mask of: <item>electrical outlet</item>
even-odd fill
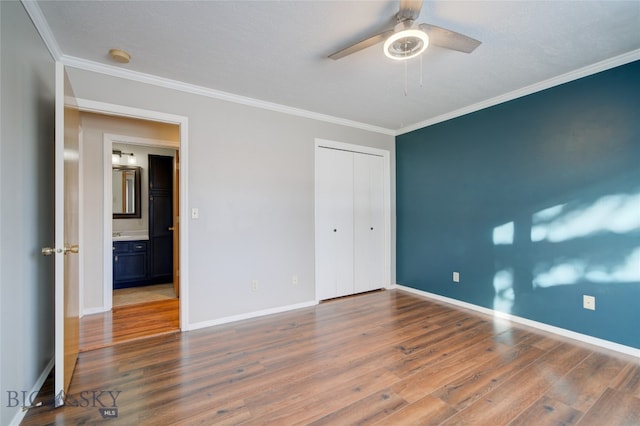
[[[299,282],[298,276],[297,275],[293,275],[292,280],[292,284],[295,286],[297,286]]]
[[[251,287],[252,291],[254,291],[254,292],[258,290],[258,281],[256,280],[252,280]]]
[[[586,309],[591,310],[595,310],[596,308],[596,301],[594,296],[584,295],[583,296],[583,308]]]
[[[453,272],[453,282],[460,282],[460,276],[459,272]]]

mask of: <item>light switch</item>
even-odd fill
[[[194,219],[198,219],[199,217],[199,209],[197,208],[192,208],[191,214],[191,218]]]

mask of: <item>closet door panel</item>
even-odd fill
[[[385,244],[384,211],[384,160],[381,156],[362,154],[354,154],[354,292],[358,293],[385,287]]]
[[[318,250],[316,258],[318,296],[320,300],[342,296],[353,293],[353,162],[353,153],[330,149],[319,149],[317,153],[317,183],[318,221],[317,244]]]

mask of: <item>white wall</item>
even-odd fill
[[[52,245],[54,241],[53,214],[53,154],[55,82],[55,69],[54,62],[21,4],[14,1],[0,1],[1,58],[0,171],[0,392],[2,398],[0,406],[0,424],[7,425],[20,416],[20,407],[7,407],[16,403],[8,400],[9,391],[31,391],[53,356],[53,257],[43,257],[40,253],[42,245]]]
[[[312,301],[315,297],[314,290],[314,139],[321,138],[391,150],[392,176],[395,176],[394,137],[387,135],[256,108],[72,68],[69,72],[74,92],[80,98],[187,116],[189,120],[188,197],[190,206],[199,208],[200,218],[189,222],[189,324],[204,323],[225,317]],[[259,280],[259,291],[251,292],[251,280]],[[293,273],[299,276],[299,284],[293,287],[291,280]],[[392,205],[395,205],[395,181],[392,177]],[[395,282],[395,260],[393,257],[391,282]],[[395,228],[392,232],[392,247],[395,247]]]

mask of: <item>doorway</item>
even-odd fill
[[[99,313],[103,320],[112,319],[121,308],[114,304],[113,289],[113,233],[124,229],[114,229],[112,208],[112,156],[116,150],[123,157],[147,146],[157,150],[170,150],[170,155],[176,158],[178,153],[182,153],[181,158],[186,158],[187,139],[187,118],[183,117],[84,100],[78,101],[82,113],[89,113],[107,120],[113,121],[117,124],[118,120],[134,119],[171,127],[176,137],[171,140],[153,134],[151,138],[136,136],[116,138],[119,133],[130,134],[128,125],[118,127],[114,124],[103,132],[104,136],[97,153],[89,153],[98,163],[92,165],[90,161],[85,167],[94,167],[101,176],[93,179],[85,179],[85,187],[100,179],[104,181],[103,188],[92,187],[85,191],[87,199],[84,204],[100,206],[100,213],[83,212],[83,216],[100,223],[86,224],[85,229],[84,240],[89,243],[94,239],[95,250],[86,250],[84,255],[97,257],[84,263],[85,269],[95,269],[98,275],[95,288],[85,288],[85,294],[91,293],[84,298],[83,312],[86,319]],[[183,274],[179,274],[183,276],[181,299],[174,298],[174,314],[173,329],[178,330],[185,327],[187,317],[185,297],[188,292],[188,284]],[[180,195],[186,194],[186,179],[178,179],[179,169],[176,163],[175,175],[176,189],[175,206],[172,213],[177,223],[181,211],[186,211],[186,199]],[[134,227],[149,222],[143,218],[149,214],[148,210],[126,221],[132,225],[124,230],[132,231]],[[185,246],[184,236],[176,232],[175,239],[176,252]],[[186,264],[186,255],[176,258],[175,269],[177,275],[181,266]],[[131,243],[131,250],[143,250],[145,247]],[[84,280],[85,287],[89,287],[93,284],[85,285],[92,280],[85,275]],[[155,154],[166,154],[166,151],[156,151]],[[142,159],[143,155],[136,156],[138,161]],[[87,128],[83,128],[86,140]],[[102,229],[98,235],[97,229]],[[170,279],[168,284],[173,284]]]
[[[179,258],[178,236],[174,239],[174,230],[178,229],[179,189],[176,185],[179,172],[179,145],[173,140],[163,140],[105,133],[103,137],[105,157],[105,207],[111,211],[112,259],[111,280],[105,272],[105,295],[111,294],[111,311],[104,315],[101,322],[83,321],[82,351],[159,334],[179,331],[179,283],[176,279],[179,275],[179,262],[174,262],[174,254]],[[124,163],[134,171],[133,195],[126,193],[127,186],[116,172]],[[153,127],[154,123],[141,123],[145,127]],[[129,205],[133,211],[122,213]],[[109,146],[112,156],[107,155]],[[111,327],[102,328],[105,323]],[[107,188],[111,181],[111,191]]]
[[[112,279],[105,274],[104,283],[105,301],[112,293],[112,307],[162,300],[179,297],[179,231],[178,216],[180,192],[178,187],[179,149],[172,141],[151,140],[119,135],[104,134],[104,143],[111,148],[113,154],[112,165],[105,163],[105,182],[109,184],[107,174],[113,173],[110,192],[105,184],[105,207],[112,207]],[[132,190],[127,192],[128,186],[121,172],[124,167],[129,170]],[[112,196],[109,205],[107,199],[111,192]]]

